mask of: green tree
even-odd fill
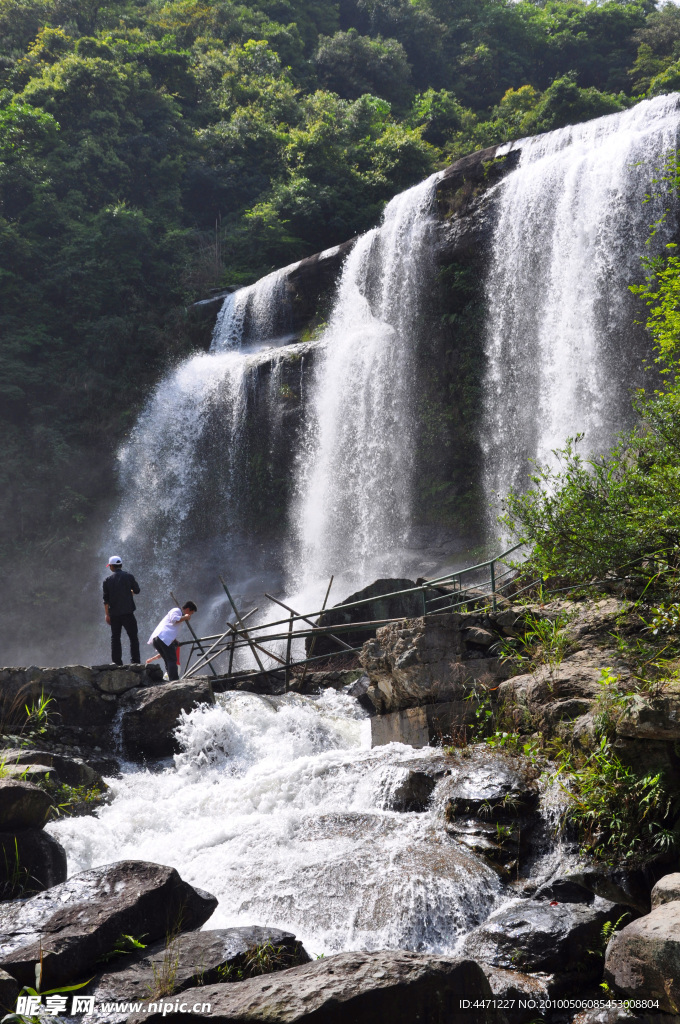
[[[315,58],[319,79],[326,88],[348,99],[356,99],[364,93],[374,94],[399,106],[404,106],[412,95],[411,72],[403,46],[394,39],[371,38],[359,35],[354,28],[346,32],[339,32],[331,37],[321,36]]]

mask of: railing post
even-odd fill
[[[422,606],[423,616],[426,616],[427,612],[426,592],[426,588],[423,586],[421,590],[422,600]]]
[[[496,592],[495,573],[495,562],[492,560],[490,563],[491,591],[492,597],[492,609],[495,613],[497,610]]]
[[[286,654],[285,681],[284,692],[288,692],[290,678],[291,664],[292,637],[293,631],[293,613],[290,614]]]
[[[236,632],[232,632],[232,637],[230,649],[228,668],[228,676],[232,675],[233,662],[234,656],[236,639],[237,635]]]

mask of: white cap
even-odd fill
[[[122,566],[122,560],[119,556],[111,556],[107,564],[109,566]]]

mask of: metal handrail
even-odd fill
[[[495,612],[497,605],[498,584],[514,571],[511,567],[496,577],[495,566],[525,544],[520,542],[496,557],[401,590],[386,593],[343,603],[332,608],[333,613],[362,606],[380,600],[418,594],[422,596],[422,614],[428,614],[428,606],[452,597],[453,593],[438,594],[431,598],[427,598],[427,591],[448,584],[454,584],[454,593],[461,598],[452,604],[432,610],[430,614],[439,614],[462,606],[474,599],[469,592],[473,589],[481,590],[490,585],[491,606]],[[287,640],[290,647],[291,638],[304,639],[332,633],[370,630],[401,620],[404,616],[345,623],[336,623],[331,626],[312,625],[293,632],[291,623],[305,620],[308,624],[313,617],[317,619],[329,609],[324,608],[319,611],[308,613],[291,613],[287,618],[248,627],[247,631],[230,624],[230,640],[224,643],[225,634],[217,634],[199,639],[203,642],[216,641],[209,651],[210,657],[202,659],[205,663],[202,667],[210,667],[214,674],[212,661],[227,650],[231,650],[230,663],[236,650],[253,647],[252,634],[257,633],[260,640],[265,639],[269,642]],[[463,588],[462,577],[484,569],[489,567],[490,581]],[[335,656],[348,651],[346,647],[341,651],[326,653],[294,663],[301,665]],[[181,641],[180,646],[192,645],[184,675],[194,672],[198,666],[189,667],[196,640]],[[288,629],[280,633],[262,632],[284,624]],[[260,665],[260,674],[281,669],[266,669]],[[243,673],[228,673],[240,677]]]
[[[422,584],[418,584],[413,587],[361,599],[336,605],[329,609],[293,615],[293,621],[318,617],[325,611],[331,611],[336,612],[370,603],[374,601],[410,594],[422,593],[436,585],[451,581],[461,576],[489,566],[493,563],[499,562],[514,551],[524,546],[524,542],[520,542],[493,559],[471,566],[432,580],[428,580]],[[284,619],[249,627],[248,632],[266,629],[279,625],[288,625],[292,617],[288,616]]]

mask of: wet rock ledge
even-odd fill
[[[42,696],[50,698],[45,739],[71,753],[84,748],[90,756],[123,754],[133,760],[157,759],[172,756],[178,749],[173,733],[180,713],[201,704],[215,704],[214,694],[209,680],[201,678],[164,684],[161,667],[152,664],[148,666],[72,666],[60,668],[5,668],[0,671],[0,690],[5,707],[17,705],[20,718],[25,704],[40,700]]]
[[[461,1013],[460,999],[491,999],[492,991],[483,969],[472,960],[398,951],[346,953],[313,961],[292,933],[260,926],[198,931],[217,907],[216,898],[184,882],[173,868],[141,861],[125,861],[86,871],[30,899],[0,904],[0,1003],[4,1009],[13,1008],[20,986],[34,984],[36,962],[42,957],[42,988],[53,989],[88,981],[78,994],[94,996],[95,1016],[75,1015],[94,1024],[116,1024],[126,1016],[108,1009],[102,1017],[101,1004],[113,1001],[138,1001],[146,1008],[128,1018],[129,1024],[160,1021],[269,1022],[273,1020],[331,1024],[388,1020],[401,1024],[423,1021],[429,1024],[503,1024],[503,1017],[490,1007]],[[173,1012],[178,1003],[204,1011]]]

